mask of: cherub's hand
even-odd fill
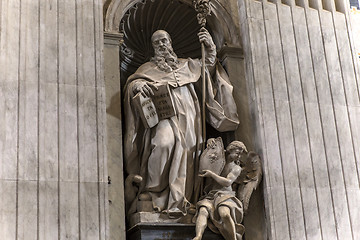
[[[214,173],[212,171],[208,170],[204,170],[203,172],[198,175],[201,177],[211,177]]]
[[[151,83],[147,82],[144,79],[143,81],[139,81],[133,85],[133,91],[134,95],[135,95],[140,92],[141,93],[143,97],[149,97],[153,95],[154,95],[153,88],[156,90],[158,90],[158,87]]]
[[[215,138],[210,138],[209,140],[208,138],[207,144],[207,148],[213,148],[217,145],[216,144]]]

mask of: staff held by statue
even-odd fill
[[[206,100],[205,95],[206,97],[206,87],[205,66],[205,46],[204,42],[201,42],[202,65],[202,136],[204,143],[206,142],[206,115],[205,110]],[[193,0],[193,4],[195,9],[197,13],[197,18],[199,25],[203,28],[205,28],[206,24],[206,17],[210,15],[211,11],[210,6],[210,0]],[[203,152],[205,148],[205,144],[203,144],[202,145],[202,150]]]

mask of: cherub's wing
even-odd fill
[[[262,178],[262,174],[261,161],[259,155],[254,152],[249,152],[246,159],[245,160],[242,164],[243,164],[243,170],[238,179],[239,186],[237,192],[237,196],[241,201],[243,204],[244,212],[246,213],[247,211],[250,199],[253,192],[258,186]]]

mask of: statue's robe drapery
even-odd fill
[[[157,211],[176,212],[186,213],[187,209],[196,202],[201,182],[198,176],[198,162],[202,140],[201,117],[198,86],[201,86],[201,64],[199,59],[188,59],[180,59],[179,68],[170,72],[161,71],[153,62],[148,62],[142,65],[134,74],[129,77],[125,87],[125,99],[124,103],[125,113],[125,124],[126,128],[124,137],[125,157],[125,167],[128,174],[137,174],[142,176],[143,180],[139,188],[139,193],[148,192],[152,195],[153,206]],[[206,79],[207,83],[206,103],[207,113],[207,122],[219,131],[232,131],[236,129],[239,123],[236,106],[232,94],[232,87],[223,68],[217,62],[212,79],[207,69]],[[170,118],[162,120],[152,128],[145,128],[132,102],[134,85],[139,81],[146,81],[157,85],[169,84],[170,90],[176,110],[176,115]],[[128,213],[136,212],[136,202],[131,205]]]

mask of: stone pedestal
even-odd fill
[[[187,224],[191,224],[192,223],[192,219],[194,215],[190,214],[186,216],[177,216],[179,217],[174,216],[170,218],[165,214],[149,212],[140,212],[132,215],[131,215],[129,223],[130,228],[131,228],[139,224]]]
[[[141,223],[134,226],[127,231],[127,240],[191,240],[195,235],[195,224],[190,224],[168,223]],[[216,234],[212,232],[207,228],[204,233],[203,239],[210,240],[223,240],[224,238],[220,235]]]

